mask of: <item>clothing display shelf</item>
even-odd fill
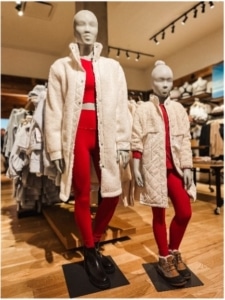
[[[191,96],[191,97],[186,98],[182,99],[183,98],[178,99],[178,103],[179,101],[183,106],[187,107],[192,105],[194,102],[196,98],[198,98],[200,102],[216,105],[223,103],[223,97],[216,98],[212,98],[212,94],[207,92],[200,94]]]

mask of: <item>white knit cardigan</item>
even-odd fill
[[[70,195],[72,179],[72,171],[74,159],[74,145],[77,128],[81,111],[85,85],[85,71],[81,64],[79,50],[77,44],[71,42],[70,47],[71,52],[70,56],[59,59],[51,66],[49,74],[48,87],[45,115],[45,131],[47,148],[51,161],[64,158],[65,164],[65,172],[61,175],[60,194],[60,200],[67,201]],[[100,152],[101,184],[101,193],[102,197],[113,197],[121,194],[121,184],[119,166],[116,161],[117,150],[130,150],[131,126],[129,119],[127,101],[127,87],[124,73],[119,63],[111,58],[99,57],[103,46],[99,43],[94,43],[94,51],[93,68],[95,77],[96,89],[96,97],[98,124],[98,132]]]

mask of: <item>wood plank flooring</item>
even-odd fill
[[[136,233],[128,237],[110,242],[103,245],[103,254],[111,256],[130,283],[129,286],[124,286],[87,295],[82,298],[219,298],[224,299],[224,275],[223,259],[224,255],[223,242],[224,235],[223,226],[224,211],[222,207],[220,215],[214,215],[215,203],[215,192],[210,192],[206,184],[198,184],[198,199],[193,205],[193,215],[181,246],[182,256],[190,268],[204,284],[203,286],[173,290],[165,292],[157,292],[154,286],[142,266],[143,263],[157,262],[157,248],[155,244],[151,224],[151,209],[136,202],[134,207],[125,208],[119,205],[116,211],[116,215],[130,223],[136,227]],[[66,250],[52,230],[43,215],[17,218],[15,202],[12,198],[12,188],[11,181],[7,180],[2,175],[1,189],[1,298],[69,298],[68,292],[61,265],[83,260],[80,249]],[[173,214],[172,206],[167,211],[168,222]]]

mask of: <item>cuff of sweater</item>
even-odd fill
[[[132,154],[133,158],[140,159],[142,158],[142,153],[138,151],[133,151]]]

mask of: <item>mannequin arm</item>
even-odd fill
[[[140,159],[134,158],[133,159],[133,167],[135,180],[137,184],[139,187],[143,187],[144,185],[144,183],[142,175],[140,171],[140,163],[141,165]]]
[[[129,162],[130,158],[130,156],[129,151],[125,150],[117,150],[117,163],[119,163],[120,159],[120,155],[121,157],[124,170],[127,166]]]
[[[184,169],[184,185],[186,190],[187,190],[191,187],[192,181],[192,170],[190,169]]]
[[[56,168],[59,172],[59,173],[63,173],[64,172],[65,164],[64,159],[57,159],[59,160],[54,160],[53,162]]]

